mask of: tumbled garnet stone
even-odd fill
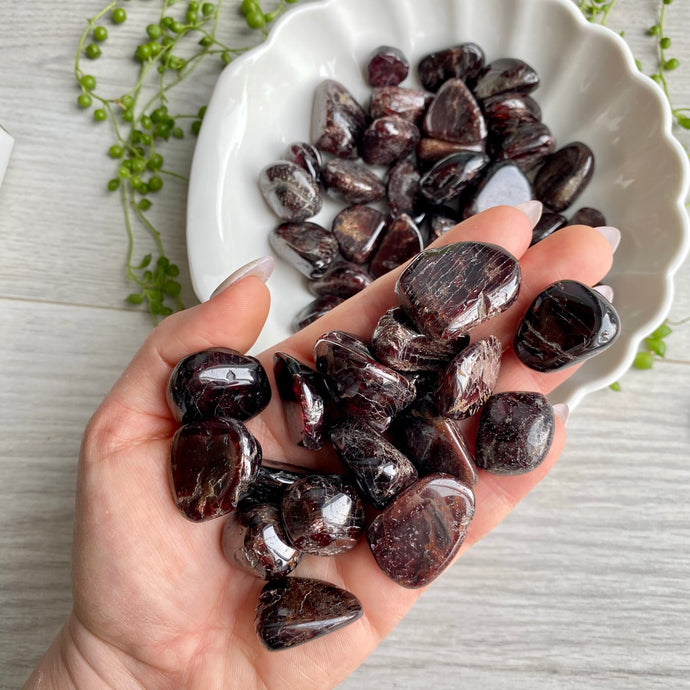
[[[482,100],[503,93],[510,92],[529,93],[539,86],[539,76],[532,67],[523,61],[516,58],[509,58],[496,59],[484,67],[480,72],[473,90],[476,98]]]
[[[466,43],[427,55],[421,60],[418,66],[418,72],[422,85],[430,91],[435,92],[449,79],[458,78],[470,83],[475,79],[484,65],[484,53],[478,45],[473,43]]]
[[[379,46],[371,56],[367,68],[369,84],[374,87],[396,86],[407,77],[409,69],[409,62],[401,50],[397,48],[389,46]]]
[[[481,111],[474,97],[461,79],[451,79],[445,82],[428,108],[424,117],[423,128],[426,135],[430,137],[459,144],[471,145],[483,142],[487,135],[487,127]]]
[[[307,288],[313,294],[318,296],[325,295],[333,295],[343,298],[349,297],[359,292],[369,285],[373,279],[363,266],[343,260],[339,260],[333,263],[321,277],[308,283]]]
[[[526,366],[541,372],[553,371],[565,368],[591,357],[612,345],[620,333],[620,319],[612,304],[595,290],[577,281],[565,280],[554,283],[539,294],[530,306],[518,326],[513,345],[515,353]]]
[[[262,455],[260,445],[240,421],[229,419],[217,419],[190,423],[180,427],[173,437],[171,452],[170,471],[171,486],[177,507],[191,520],[200,521],[218,517],[233,510],[258,472]]]
[[[501,247],[477,242],[460,242],[436,249],[428,249],[418,255],[404,270],[396,283],[395,290],[399,303],[419,330],[433,338],[454,339],[483,322],[506,310],[517,298],[520,282],[520,269],[518,260]]]
[[[423,206],[419,188],[420,174],[414,164],[408,160],[404,159],[396,163],[389,171],[386,190],[388,205],[393,216],[398,216],[404,212],[415,219],[422,212]]]
[[[372,120],[387,116],[396,115],[415,123],[419,121],[434,96],[424,91],[394,86],[376,88],[372,89],[369,113]]]
[[[420,190],[423,195],[434,204],[443,204],[456,198],[473,182],[478,178],[489,162],[489,158],[481,152],[463,151],[443,157],[430,168],[422,177],[420,181]]]
[[[334,585],[322,581],[299,577],[288,577],[267,583],[262,590],[256,612],[255,623],[256,630],[264,646],[271,650],[279,650],[293,647],[339,629],[357,620],[364,613],[361,604],[353,594]]]
[[[362,421],[350,419],[336,425],[330,432],[330,438],[342,462],[352,473],[363,496],[367,498],[375,508],[383,509],[393,498],[417,479],[417,472],[411,461],[383,437]]]
[[[524,122],[508,132],[502,139],[497,156],[497,160],[511,160],[524,172],[528,172],[542,164],[549,154],[555,150],[555,140],[549,128],[541,122]]]
[[[305,467],[262,458],[262,464],[256,476],[250,484],[238,503],[238,507],[245,510],[257,505],[266,504],[280,504],[284,490],[305,475],[314,473]]]
[[[532,232],[532,238],[530,246],[544,239],[567,224],[567,219],[560,214],[548,212],[544,212],[535,226]]]
[[[380,277],[400,265],[420,252],[423,248],[423,241],[417,225],[409,215],[403,213],[392,220],[370,262],[369,271],[374,278]]]
[[[302,478],[293,483],[283,494],[282,503],[282,511],[283,521],[290,543],[304,552],[321,556],[330,556],[347,550],[355,546],[364,529],[364,513],[362,503],[353,485],[339,474],[314,474]]]
[[[335,217],[332,227],[333,233],[337,240],[344,258],[359,264],[366,263],[374,250],[386,225],[385,218],[383,214],[375,208],[364,205],[353,205],[345,208]]]
[[[333,294],[326,294],[318,297],[304,307],[293,317],[292,328],[296,332],[309,325],[344,301],[344,298]]]
[[[489,129],[495,133],[505,135],[512,129],[526,122],[537,122],[541,120],[541,109],[537,102],[528,95],[514,92],[508,92],[483,100],[482,107]]]
[[[549,156],[535,178],[534,187],[537,198],[554,211],[559,212],[569,207],[584,189],[592,177],[594,170],[594,154],[588,146],[581,142],[575,142],[563,147]]]
[[[521,474],[531,471],[540,465],[546,457],[551,446],[554,432],[554,415],[552,407],[544,395],[534,392],[505,392],[494,395],[490,398],[481,413],[477,435],[475,452],[477,466],[494,474],[513,475]]]
[[[288,222],[280,225],[269,233],[269,243],[276,254],[288,262],[308,278],[315,279],[322,276],[338,254],[338,244],[336,239],[330,231],[313,222]]]
[[[321,170],[322,160],[319,151],[312,145],[306,142],[294,142],[288,146],[284,155],[284,159],[296,164],[305,170],[318,182],[321,180]]]
[[[371,551],[379,566],[387,576],[403,587],[416,588],[428,585],[449,565],[461,546],[474,513],[474,495],[471,489],[450,475],[432,474],[419,480],[403,492],[380,514],[375,518],[368,530],[367,537]]]
[[[349,204],[364,204],[378,200],[386,194],[386,188],[382,181],[367,167],[354,161],[336,158],[331,158],[323,168],[323,180],[329,196],[333,198],[342,200]]]
[[[184,423],[223,416],[245,421],[257,414],[267,406],[271,397],[270,383],[261,363],[255,358],[227,348],[210,348],[185,357],[179,361],[171,374],[166,391],[167,402],[175,419]]]
[[[589,207],[582,207],[574,214],[568,223],[568,225],[575,225],[579,224],[588,225],[592,227],[600,227],[606,225],[606,219],[602,212],[595,208]]]
[[[260,579],[268,580],[284,577],[293,571],[301,559],[302,554],[288,543],[282,523],[279,509],[276,505],[265,504],[253,506],[245,510],[240,507],[231,514],[224,526],[222,537],[222,550],[228,562]]]
[[[289,221],[300,221],[305,220],[317,214],[322,209],[322,200],[317,182],[310,173],[298,165],[289,161],[279,161],[264,167],[259,176],[259,187],[262,194],[269,207],[279,218]]]
[[[397,116],[387,116],[375,119],[362,135],[359,147],[360,157],[369,165],[389,165],[413,151],[420,139],[420,132],[415,124],[404,118]]]

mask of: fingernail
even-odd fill
[[[612,226],[601,226],[601,227],[594,228],[603,235],[609,243],[613,252],[615,252],[619,244],[621,239],[621,235],[620,230]]]
[[[610,302],[613,302],[614,296],[614,292],[612,286],[601,284],[603,285],[598,285],[592,288],[600,294],[606,299]]]
[[[562,421],[565,426],[568,420],[570,409],[569,411],[569,406],[565,403],[555,403],[552,407],[554,414],[559,417]]]
[[[213,298],[235,283],[248,276],[254,276],[265,283],[271,275],[274,269],[275,263],[273,257],[269,256],[265,256],[248,263],[238,269],[226,278],[213,292],[210,298]]]
[[[520,203],[515,205],[515,207],[526,215],[530,221],[532,229],[537,225],[542,215],[543,207],[542,203],[536,200],[532,200]]]

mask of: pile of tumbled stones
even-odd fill
[[[353,548],[364,532],[374,560],[388,577],[405,588],[425,587],[450,564],[463,542],[475,509],[473,489],[480,469],[499,474],[519,474],[536,468],[548,454],[554,431],[554,412],[546,397],[537,392],[494,392],[501,364],[501,342],[492,335],[471,342],[471,330],[509,308],[518,296],[521,275],[518,260],[500,247],[479,242],[462,242],[420,252],[402,272],[395,287],[398,305],[382,315],[369,342],[342,331],[326,332],[315,341],[313,367],[281,351],[274,354],[275,379],[289,433],[296,443],[315,452],[331,444],[342,463],[343,473],[323,473],[262,459],[261,446],[242,422],[263,411],[272,396],[268,375],[256,358],[218,347],[182,359],[172,373],[167,390],[169,406],[182,425],[173,438],[170,469],[172,490],[177,506],[188,519],[198,521],[229,515],[222,536],[222,549],[230,564],[267,582],[260,595],[254,622],[261,641],[271,651],[294,646],[347,625],[363,613],[356,595],[319,580],[289,575],[305,553],[325,558]],[[562,280],[546,288],[523,315],[512,348],[524,365],[547,373],[590,357],[613,343],[620,325],[613,306],[598,292],[576,281]],[[468,444],[460,423],[478,414],[476,438]],[[374,517],[366,524],[365,505]]]
[[[500,58],[487,64],[482,49],[474,43],[467,43],[424,56],[417,69],[422,89],[399,86],[409,75],[409,61],[398,48],[383,46],[374,51],[364,71],[372,90],[368,111],[361,106],[343,84],[328,78],[317,87],[313,103],[310,141],[290,144],[281,159],[267,166],[259,174],[259,186],[266,202],[282,222],[268,234],[273,251],[309,278],[308,289],[316,298],[295,316],[292,328],[299,330],[388,271],[408,260],[461,220],[495,205],[513,205],[537,198],[546,208],[533,232],[533,244],[568,224],[606,225],[604,216],[596,209],[583,207],[568,220],[563,214],[585,188],[594,170],[594,155],[586,144],[575,141],[557,149],[553,134],[541,120],[541,106],[529,95],[540,85],[534,68],[518,58]],[[320,212],[323,204],[322,189],[330,197],[346,204],[328,229],[309,220]]]

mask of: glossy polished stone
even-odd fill
[[[364,133],[359,146],[359,152],[364,162],[370,165],[389,165],[411,153],[415,148],[420,138],[420,132],[416,125],[408,120],[397,116],[386,116],[374,120]]]
[[[306,142],[294,142],[287,147],[283,158],[298,165],[305,170],[319,183],[321,176],[322,159],[318,150],[312,145]]]
[[[530,93],[539,86],[539,78],[537,72],[529,65],[520,59],[508,57],[495,60],[484,67],[481,71],[474,86],[473,91],[477,99],[483,100],[506,92]]]
[[[465,145],[471,145],[483,142],[487,135],[487,127],[482,113],[473,95],[461,79],[450,79],[444,83],[427,109],[423,123],[423,129],[426,135],[433,138]]]
[[[289,577],[281,580],[275,580],[266,584],[261,593],[256,611],[255,628],[264,646],[270,650],[281,650],[296,646],[337,630],[355,621],[362,616],[363,610],[360,602],[354,595],[347,591],[322,581],[298,577]]]
[[[269,504],[279,505],[282,500],[282,495],[285,489],[302,477],[308,474],[313,474],[313,470],[297,465],[262,458],[262,463],[255,477],[248,486],[245,493],[243,493],[238,504],[238,509],[247,510],[256,505]]]
[[[452,78],[461,79],[466,82],[472,82],[478,75],[484,65],[484,53],[478,45],[473,43],[466,43],[426,55],[420,62],[418,66],[418,74],[423,87],[435,93],[447,81]]]
[[[332,233],[318,224],[311,222],[290,222],[281,224],[269,233],[269,243],[276,254],[289,263],[308,278],[313,279],[320,277],[332,263],[338,253],[338,242]]]
[[[240,421],[229,419],[217,419],[190,423],[180,427],[173,437],[171,452],[170,471],[171,486],[177,506],[186,517],[193,521],[201,521],[218,517],[232,511],[257,474],[261,461],[261,448],[258,442]]]
[[[455,215],[455,211],[447,207],[441,207],[436,211],[432,212],[429,217],[429,235],[428,244],[432,243],[458,224],[458,221]]]
[[[554,211],[559,212],[569,207],[585,188],[593,175],[594,169],[594,154],[588,146],[581,142],[574,142],[561,148],[549,156],[535,178],[534,187],[537,198]]]
[[[401,374],[377,362],[370,354],[364,345],[350,344],[341,332],[336,331],[322,335],[315,344],[314,354],[317,370],[324,375],[325,382],[331,396],[345,413],[352,417],[364,420],[377,431],[381,433],[387,429],[395,415],[413,401],[415,396],[414,386]]]
[[[319,556],[328,556],[343,552],[355,546],[363,531],[364,525],[364,513],[362,503],[353,485],[339,474],[313,474],[299,479],[286,489],[283,495],[281,507],[284,526],[290,543],[303,552]]]
[[[359,292],[369,285],[373,279],[363,266],[346,261],[341,260],[333,263],[321,277],[308,283],[308,290],[313,294],[318,296],[325,295],[333,295],[343,298],[349,297]]]
[[[493,392],[500,372],[502,350],[500,341],[495,336],[491,335],[477,341],[465,349],[451,362],[440,376],[436,402],[441,415],[455,419],[465,419],[478,412]]]
[[[317,372],[286,353],[276,352],[273,357],[275,378],[290,436],[293,442],[310,450],[319,450],[324,445],[326,426],[326,391],[322,376]]]
[[[362,264],[368,261],[378,242],[386,224],[384,215],[376,209],[365,205],[355,205],[347,207],[340,212],[334,220],[332,228],[343,255],[347,259],[355,263]]]
[[[357,146],[366,126],[366,113],[348,90],[340,83],[334,80],[329,79],[320,83],[315,90],[312,112],[311,129],[311,141],[319,150],[327,152],[343,158],[357,158]]]
[[[582,207],[577,211],[567,223],[567,225],[587,225],[593,227],[601,227],[607,225],[605,215],[597,209],[590,207]]]
[[[374,278],[378,278],[392,270],[417,254],[423,249],[423,241],[419,230],[413,219],[408,215],[403,213],[391,221],[379,245],[370,262],[369,271]]]
[[[543,122],[525,122],[508,132],[502,140],[496,157],[498,161],[509,160],[518,165],[523,172],[528,172],[542,164],[555,148],[555,140],[549,128]]]
[[[464,206],[464,217],[467,218],[499,205],[505,205],[512,206],[532,200],[534,195],[530,181],[518,166],[510,160],[496,164],[482,175],[481,180],[472,191]]]
[[[370,117],[374,120],[382,117],[396,115],[417,124],[433,99],[433,95],[421,90],[394,86],[387,87],[376,88],[372,89],[369,111]]]
[[[421,176],[415,165],[408,160],[400,160],[389,171],[386,191],[389,208],[392,216],[396,217],[404,213],[415,219],[423,212],[423,203],[419,185]]]
[[[439,248],[427,249],[416,257],[404,270],[396,283],[395,290],[399,303],[419,330],[432,338],[445,339],[454,339],[510,307],[517,298],[521,276],[519,263],[512,255],[498,246],[476,242],[461,242]]]
[[[620,319],[612,304],[595,290],[581,283],[569,279],[552,284],[538,295],[528,309],[518,326],[513,345],[515,353],[526,366],[541,372],[553,371],[565,368],[594,356],[612,345],[620,333]]]
[[[292,329],[296,332],[302,329],[333,309],[345,300],[341,297],[329,294],[318,297],[309,303],[294,316],[292,323]]]
[[[375,508],[382,509],[397,495],[417,479],[417,472],[410,460],[382,436],[375,431],[363,421],[349,419],[334,426],[330,433],[330,438],[341,461],[350,470],[361,493]]]
[[[259,188],[265,201],[274,213],[281,219],[295,222],[305,220],[317,214],[322,209],[322,200],[318,184],[311,174],[298,165],[289,161],[279,161],[263,168],[259,175]]]
[[[432,204],[443,204],[456,198],[473,182],[477,179],[489,162],[489,158],[484,153],[463,151],[443,158],[433,165],[422,177],[420,181],[420,191]]]
[[[474,514],[474,496],[471,489],[450,475],[432,474],[419,480],[403,492],[380,514],[374,519],[367,533],[367,539],[373,555],[379,566],[387,576],[403,587],[416,588],[426,586],[442,573],[457,553],[466,535],[467,529]]]
[[[503,392],[491,397],[481,412],[476,442],[476,462],[479,467],[495,474],[510,475],[522,474],[531,471],[540,465],[546,457],[552,444],[555,423],[553,409],[545,396],[535,392]]]
[[[377,360],[393,369],[400,372],[438,370],[444,368],[469,342],[469,336],[464,335],[457,340],[451,341],[430,338],[416,330],[403,310],[399,306],[386,311],[379,320],[372,337],[372,348]]]
[[[224,526],[221,542],[223,553],[227,561],[241,570],[261,579],[268,580],[284,577],[294,570],[303,555],[289,543],[283,527],[279,508],[275,505],[265,504],[253,506],[244,511],[239,507],[229,517]]]
[[[421,476],[437,473],[450,474],[468,486],[474,486],[479,478],[473,456],[458,423],[451,419],[437,416],[428,416],[424,411],[420,414],[415,405],[397,419],[392,429],[394,441],[416,466]]]
[[[261,363],[255,358],[227,348],[215,347],[189,355],[178,362],[170,376],[166,390],[166,396],[169,407],[176,421],[184,423],[219,417],[228,417],[244,421],[256,415],[267,406],[271,398],[270,383]]]
[[[395,86],[401,82],[407,77],[409,70],[409,63],[405,55],[400,49],[389,46],[380,46],[371,54],[367,67],[367,73],[369,84],[374,87]]]
[[[490,130],[500,135],[505,135],[511,130],[527,122],[536,122],[541,121],[541,109],[538,103],[528,95],[509,91],[487,99],[482,102],[482,109],[488,126]]]
[[[549,212],[544,212],[535,226],[532,232],[531,246],[544,239],[567,224],[567,220],[563,215]]]
[[[484,142],[478,144],[472,145],[459,144],[429,137],[423,137],[418,144],[416,150],[416,155],[418,164],[421,170],[425,171],[429,169],[439,161],[453,154],[467,152],[480,153],[484,153],[485,149]]]
[[[334,158],[327,162],[323,169],[323,180],[327,190],[327,194],[334,199],[341,200],[349,204],[364,204],[375,201],[384,197],[386,190],[384,183],[367,167],[354,161],[344,159]]]

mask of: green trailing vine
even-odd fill
[[[107,190],[119,195],[123,211],[123,222],[127,237],[126,264],[127,281],[135,288],[125,298],[128,303],[147,308],[155,322],[160,318],[183,308],[178,266],[168,258],[163,237],[149,214],[155,199],[170,184],[187,183],[187,170],[181,173],[166,167],[163,151],[175,141],[199,134],[206,106],[194,107],[191,112],[175,113],[169,110],[171,92],[196,71],[200,64],[208,59],[216,59],[219,69],[252,46],[228,46],[218,35],[219,20],[224,7],[223,0],[208,2],[165,0],[150,3],[150,24],[142,25],[141,40],[132,50],[132,61],[136,76],[133,86],[123,94],[107,95],[101,92],[96,78],[84,64],[101,58],[111,36],[128,18],[125,6],[132,0],[112,0],[88,20],[77,46],[74,73],[80,92],[77,98],[78,107],[91,113],[96,122],[110,123],[113,139],[107,153],[112,161],[111,176],[107,183]],[[241,12],[248,27],[257,31],[265,38],[268,25],[297,0],[280,0],[273,10],[265,13],[258,0],[244,0],[233,4],[235,11]],[[138,248],[142,232],[152,238],[155,251],[141,256]]]

